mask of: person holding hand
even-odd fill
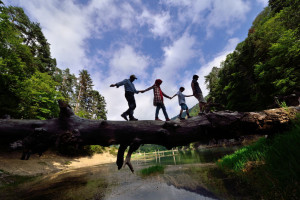
[[[164,104],[164,100],[163,97],[165,97],[171,99],[171,97],[170,97],[164,93],[162,91],[160,87],[161,83],[162,85],[162,80],[157,78],[154,84],[154,85],[146,89],[141,91],[141,93],[143,93],[152,89],[153,89],[154,95],[153,101],[153,105],[156,106],[155,119],[156,120],[161,121],[158,117],[158,115],[161,108],[165,117],[166,121],[170,121],[170,120],[166,111],[166,108]]]
[[[127,108],[129,109],[122,114],[121,113],[121,117],[128,121],[127,115],[128,117],[129,115],[129,120],[132,121],[136,121],[139,119],[136,119],[133,115],[136,105],[134,94],[139,94],[137,93],[141,92],[136,90],[134,85],[133,82],[137,79],[135,75],[131,75],[129,79],[125,79],[122,81],[115,84],[111,84],[110,87],[117,87],[124,85],[125,93],[125,97],[128,103],[129,108]]]
[[[182,114],[183,110],[186,110],[186,113],[189,119],[190,118],[192,117],[189,115],[189,110],[187,106],[185,101],[185,97],[190,97],[195,95],[185,95],[182,93],[185,89],[184,87],[180,87],[179,91],[171,98],[175,98],[173,97],[178,96],[178,101],[181,108],[180,113],[178,117],[179,119],[183,120],[184,118],[183,119]]]

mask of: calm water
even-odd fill
[[[176,199],[181,200],[208,199],[218,199],[215,195],[201,186],[201,184],[191,181],[191,177],[184,171],[190,167],[202,167],[206,163],[215,161],[224,155],[234,150],[232,149],[209,149],[211,150],[192,151],[174,152],[174,157],[172,151],[163,153],[158,157],[153,156],[152,159],[140,157],[140,159],[132,161],[136,173],[131,173],[127,166],[118,171],[115,163],[77,169],[70,171],[61,172],[40,177],[33,181],[9,189],[5,191],[0,191],[0,199],[10,200],[21,199],[36,200],[59,199],[94,199],[117,200],[131,200],[135,199],[152,200],[163,200]],[[157,162],[166,166],[164,174],[156,175],[143,178],[138,174],[139,170],[155,165]]]

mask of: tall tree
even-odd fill
[[[90,75],[87,70],[81,70],[79,74],[78,83],[76,89],[76,96],[77,96],[75,109],[75,113],[80,116],[85,118],[92,119],[106,119],[106,103],[104,97],[100,95],[101,94],[97,91],[93,90],[93,83],[91,78]]]
[[[92,97],[91,93],[92,89],[92,80],[87,70],[81,70],[79,74],[78,83],[77,87],[76,88],[77,100],[75,109],[75,113],[78,113],[79,111],[84,112],[88,112],[89,109],[88,109],[91,105],[92,101]]]
[[[7,12],[10,17],[10,20],[21,33],[21,37],[23,38],[23,41],[30,49],[34,59],[34,65],[39,71],[43,72],[47,72],[52,75],[56,69],[56,60],[51,57],[50,49],[50,45],[42,32],[40,25],[37,23],[31,22],[27,15],[25,14],[23,9],[19,7],[14,7],[10,6],[7,8]]]

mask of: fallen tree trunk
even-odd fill
[[[211,113],[185,120],[175,120],[167,122],[159,121],[112,121],[83,119],[75,115],[70,107],[62,102],[59,103],[61,111],[59,118],[47,120],[26,120],[4,119],[0,120],[0,137],[5,138],[6,142],[11,142],[19,139],[23,139],[23,145],[28,152],[41,153],[51,146],[56,146],[67,143],[77,145],[98,145],[107,146],[115,144],[120,144],[117,160],[117,164],[119,169],[123,166],[124,161],[124,153],[127,147],[130,146],[125,162],[133,172],[130,162],[130,157],[133,152],[138,149],[141,144],[156,144],[164,146],[169,149],[173,147],[186,145],[193,142],[206,142],[212,139],[224,139],[237,138],[244,135],[252,135],[254,134],[267,135],[281,132],[286,129],[290,121],[300,110],[299,106],[295,107],[272,109],[259,112],[237,112],[223,111]],[[27,158],[24,152],[23,159]]]

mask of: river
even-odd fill
[[[159,154],[152,154],[152,158],[142,154],[138,154],[133,157],[132,163],[136,173],[131,173],[128,167],[117,170],[115,163],[106,164],[60,172],[41,176],[31,181],[21,184],[17,186],[8,188],[5,192],[0,194],[0,199],[11,200],[23,199],[26,200],[47,200],[82,199],[125,200],[141,199],[146,200],[166,200],[171,199],[184,200],[219,199],[215,194],[207,189],[199,177],[195,176],[195,173],[188,173],[194,169],[200,169],[204,167],[214,167],[214,162],[226,154],[233,151],[235,149],[221,148],[211,149],[193,151],[177,151],[159,152]],[[141,176],[140,170],[155,165],[163,165],[165,168],[163,173],[146,176]]]

